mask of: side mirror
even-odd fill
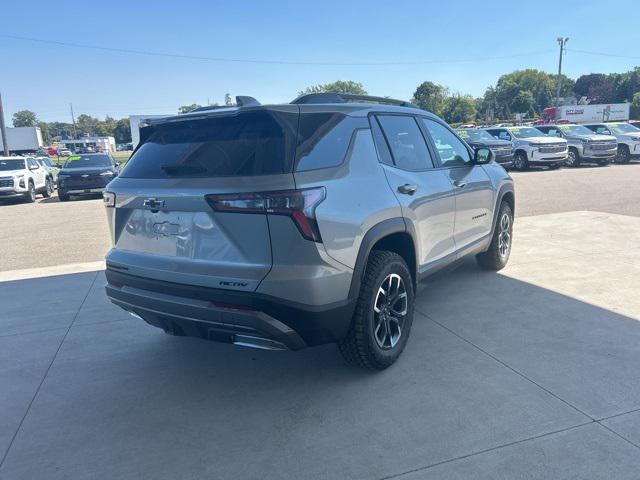
[[[485,147],[480,147],[475,150],[474,159],[475,164],[481,165],[489,163],[494,157],[493,152],[489,148]]]

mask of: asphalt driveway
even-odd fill
[[[296,352],[264,352],[169,336],[109,304],[103,293],[104,275],[100,271],[0,283],[0,447],[2,479],[151,478],[155,479],[370,478],[487,478],[596,478],[637,479],[640,471],[640,247],[640,218],[596,212],[566,212],[517,219],[512,261],[500,274],[479,271],[471,260],[452,272],[439,274],[421,286],[411,340],[398,363],[382,373],[369,373],[345,365],[332,345]]]

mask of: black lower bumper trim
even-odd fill
[[[108,267],[106,271],[107,282],[106,291],[112,302],[142,317],[145,321],[170,333],[235,343],[234,337],[241,335],[261,337],[274,340],[293,350],[309,346],[340,341],[347,333],[356,302],[348,301],[320,307],[295,303],[254,292],[242,292],[181,284],[140,277],[114,270]]]

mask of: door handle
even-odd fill
[[[417,190],[417,185],[407,184],[406,184],[399,186],[397,189],[399,193],[404,194],[413,195]]]
[[[455,181],[454,182],[454,186],[459,187],[457,188],[462,188],[466,186],[466,182],[462,180],[457,180]]]

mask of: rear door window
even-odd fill
[[[299,120],[298,143],[296,157],[296,172],[339,166],[344,160],[355,129],[360,128],[369,128],[366,119],[350,117],[340,113],[302,113]]]
[[[433,168],[434,164],[424,138],[414,117],[401,115],[379,115],[378,118],[393,157],[394,164],[401,169],[413,171],[418,171]]]
[[[287,112],[263,109],[239,113],[239,114],[188,120],[151,126],[144,141],[124,167],[121,176],[127,178],[213,177],[254,176],[283,174],[291,172],[295,145],[295,133],[297,126],[297,111]]]

